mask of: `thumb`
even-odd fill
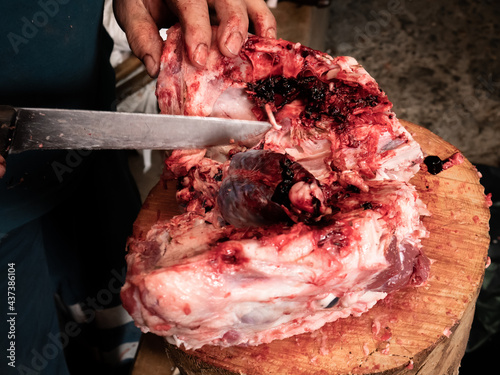
[[[160,63],[163,41],[159,34],[158,28],[154,20],[144,6],[138,5],[142,2],[126,1],[115,1],[115,16],[120,26],[125,32],[128,42],[132,51],[143,63],[149,75],[154,78],[158,75],[160,67]],[[120,6],[116,6],[119,2]]]
[[[4,175],[6,171],[6,161],[2,155],[0,155],[0,177],[1,179]]]

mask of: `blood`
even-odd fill
[[[282,170],[281,174],[282,180],[277,186],[271,199],[273,201],[279,204],[281,204],[287,207],[290,207],[290,203],[289,194],[290,190],[294,183],[294,171],[290,167],[292,163],[287,157],[282,161],[280,163]]]
[[[243,253],[243,248],[241,244],[237,242],[232,241],[230,242],[223,242],[220,246],[219,244],[218,252],[220,256],[220,260],[225,264],[230,265],[240,265],[246,262],[248,262],[248,258],[242,255]]]
[[[272,76],[247,84],[247,93],[258,107],[263,107],[267,104],[271,104],[276,111],[295,100],[301,100],[304,104],[304,109],[300,115],[303,126],[314,126],[314,122],[325,116],[331,119],[337,126],[337,130],[343,130],[348,115],[355,112],[355,108],[374,107],[384,101],[381,93],[375,94],[358,84],[349,84],[337,79],[333,79],[328,84],[313,76],[305,76],[300,74],[296,77]]]
[[[217,200],[222,217],[230,224],[236,227],[255,227],[280,223],[290,223],[294,221],[307,221],[320,215],[321,202],[315,196],[311,197],[311,211],[299,205],[297,200],[292,203],[290,197],[290,192],[293,186],[299,182],[310,184],[315,182],[314,176],[298,163],[293,161],[286,155],[270,151],[258,150],[251,150],[235,154],[232,159],[227,174],[224,178],[220,187]]]
[[[428,172],[434,175],[436,175],[442,171],[444,162],[437,156],[427,156],[424,160],[424,162],[427,167]]]
[[[435,175],[456,165],[459,165],[463,163],[464,159],[463,155],[459,152],[457,152],[445,160],[441,160],[438,156],[427,156],[424,160],[424,162],[427,167],[429,173]]]

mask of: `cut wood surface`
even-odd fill
[[[432,260],[430,277],[426,285],[416,288],[408,287],[390,295],[360,317],[351,317],[328,324],[316,331],[253,347],[235,347],[225,348],[205,346],[197,350],[184,351],[151,335],[144,335],[132,375],[150,374],[148,368],[164,368],[164,372],[153,372],[157,374],[171,374],[171,365],[165,351],[175,364],[183,368],[186,374],[246,374],[250,375],[287,374],[293,375],[308,374],[411,374],[428,375],[457,374],[460,361],[464,353],[474,312],[475,303],[482,283],[489,244],[489,211],[477,171],[468,160],[436,175],[421,170],[412,180],[432,215],[423,219],[431,235],[422,241],[425,254]],[[157,220],[165,220],[179,212],[172,188],[166,189],[160,182],[150,193],[134,226],[134,236],[141,239]],[[436,155],[444,160],[459,150],[423,127],[404,121],[400,121],[412,134],[427,155]]]

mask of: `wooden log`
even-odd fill
[[[186,374],[256,375],[279,374],[283,375],[314,374],[329,374],[333,375],[360,374],[410,375],[458,374],[459,364],[464,353],[474,313],[475,304],[483,279],[489,243],[489,211],[477,171],[468,160],[434,176],[421,170],[411,181],[416,187],[432,215],[423,219],[430,233],[430,237],[423,240],[424,251],[432,261],[430,278],[425,286],[405,288],[390,295],[360,317],[351,317],[327,324],[319,330],[257,346],[221,348],[212,346],[186,351],[164,342],[155,351],[162,353],[166,351],[175,364]],[[135,224],[134,236],[142,237],[156,220],[165,220],[178,212],[172,190],[157,184],[150,194]],[[459,151],[456,148],[428,130],[405,121],[401,121],[428,155],[436,155],[444,159]],[[132,375],[147,374],[139,371],[145,361],[153,365],[155,359],[140,352]],[[165,369],[164,374],[169,374],[170,369]]]

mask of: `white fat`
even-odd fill
[[[406,142],[400,144],[392,150],[388,150],[390,154],[382,160],[380,168],[377,170],[375,180],[388,180],[409,181],[411,177],[417,173],[420,168],[419,163],[422,160],[423,156],[421,149],[415,142]]]
[[[322,181],[328,178],[331,172],[325,161],[331,156],[331,142],[327,139],[320,139],[318,140],[308,139],[300,142],[300,145],[295,146],[291,144],[287,145],[284,150],[291,158],[299,163],[317,179]]]
[[[246,91],[242,88],[236,88],[230,87],[221,94],[214,104],[212,112],[210,116],[214,117],[229,118],[244,120],[257,120],[252,110],[254,105],[248,98]]]

